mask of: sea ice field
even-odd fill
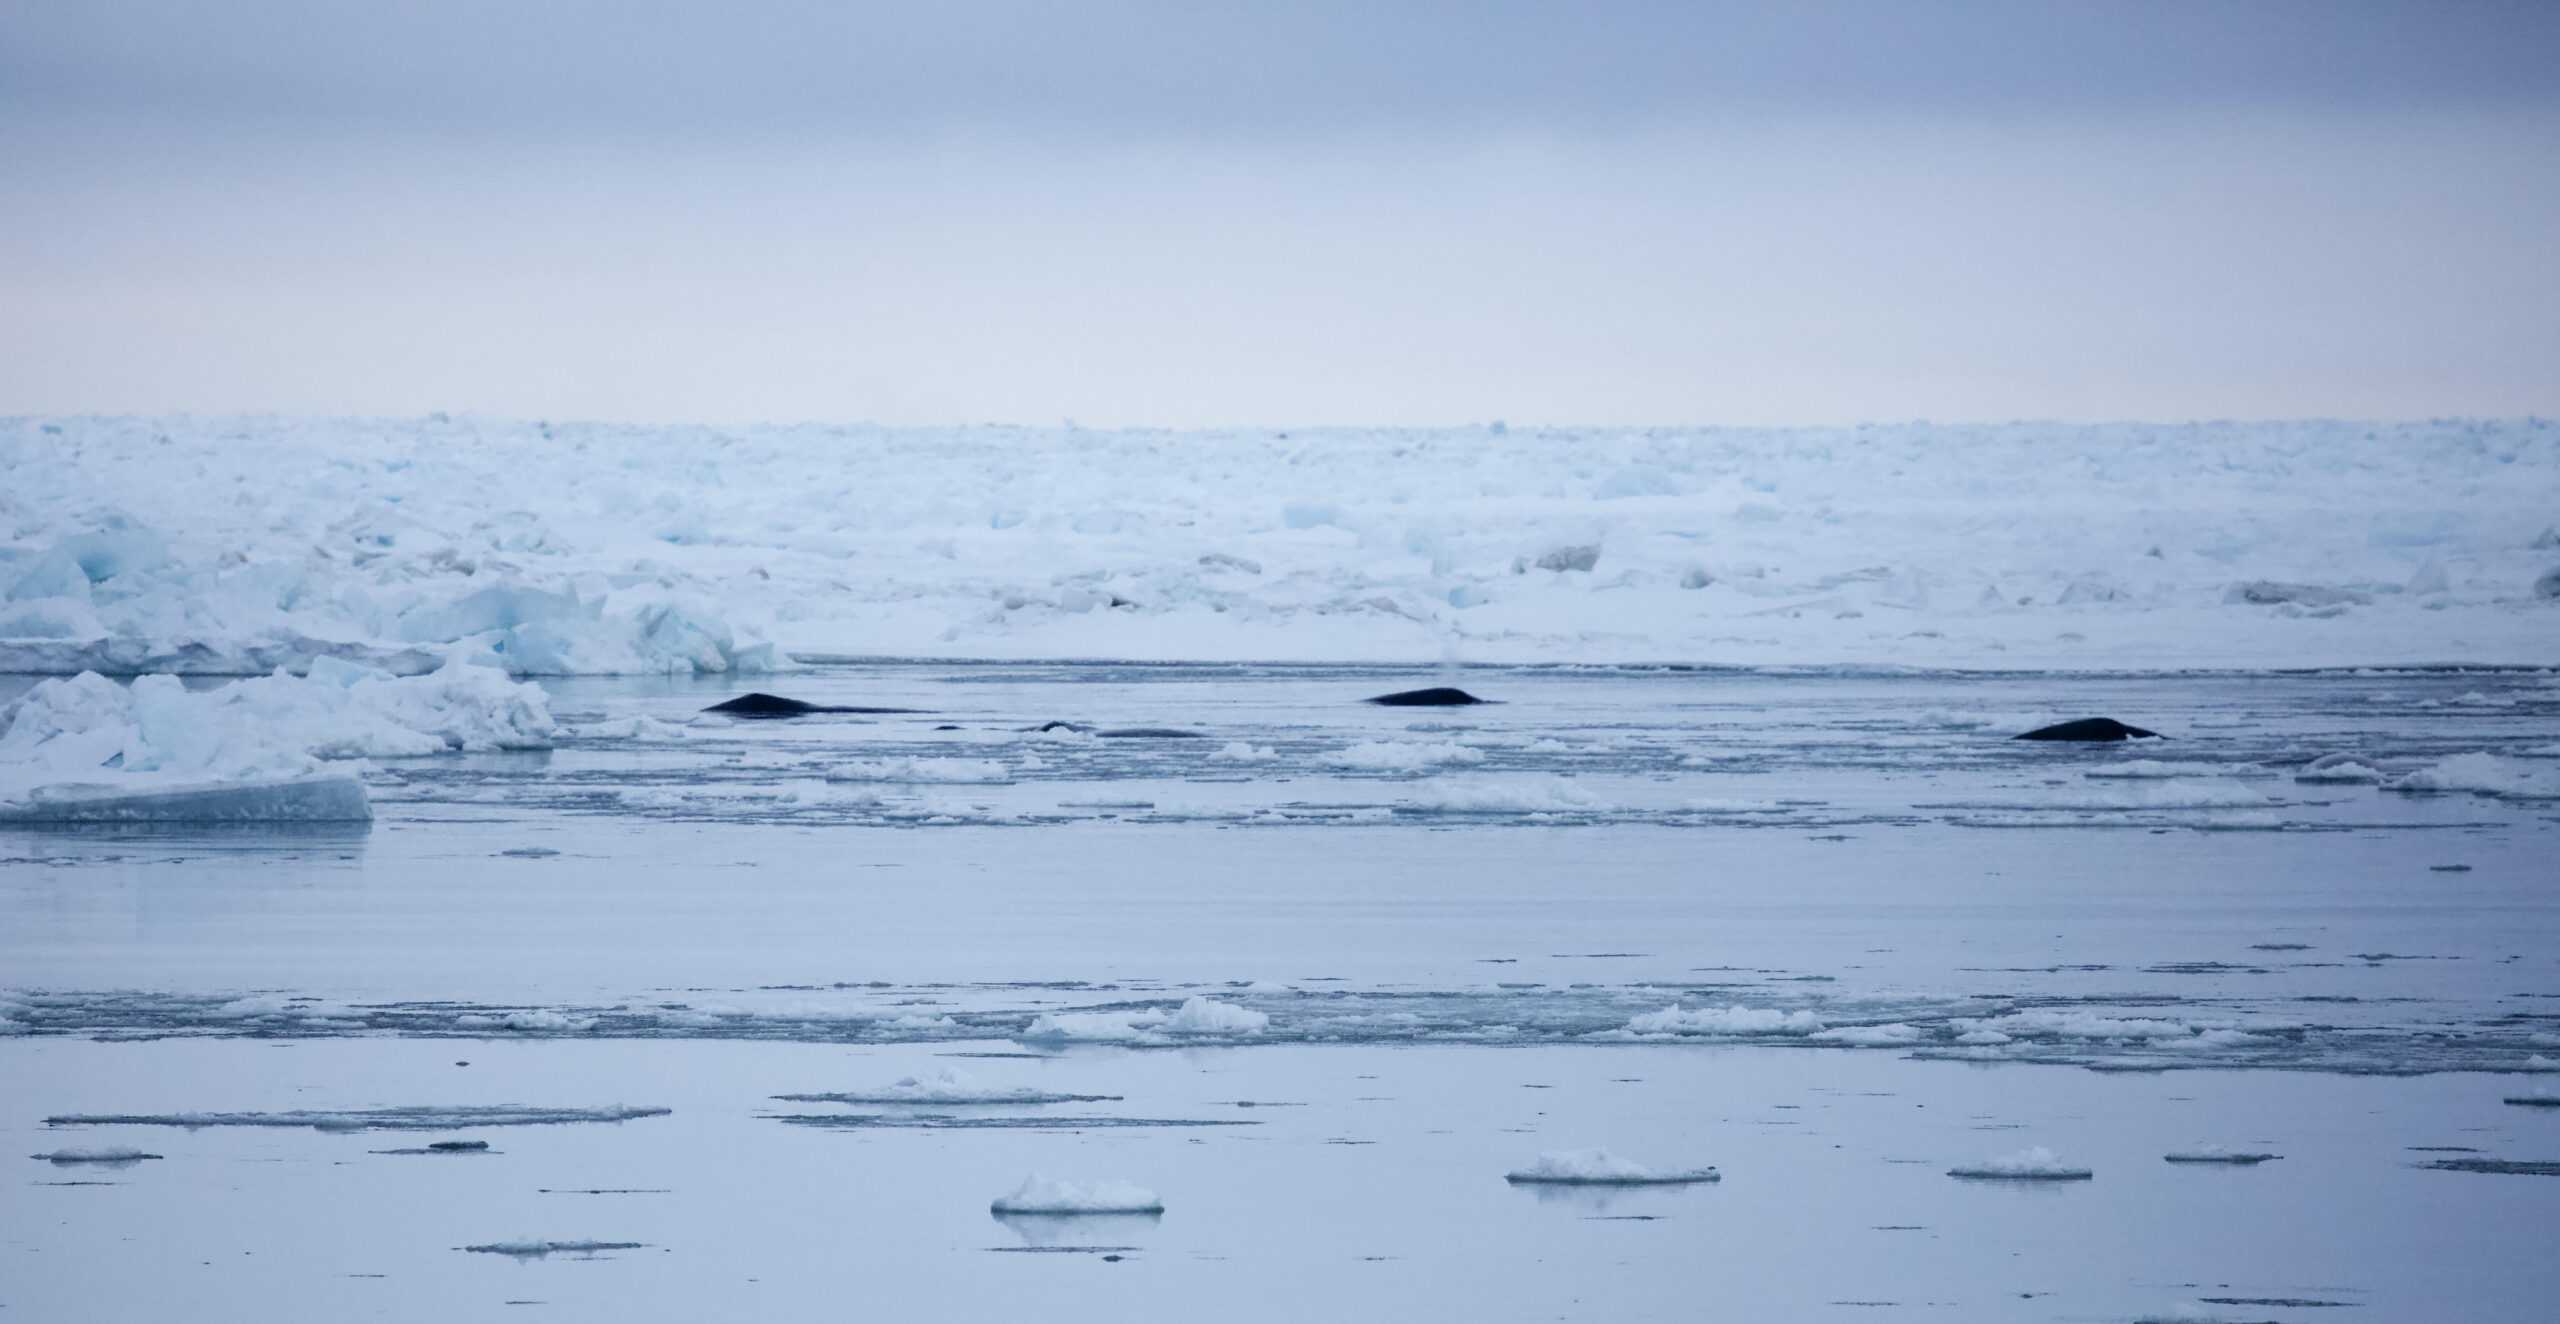
[[[33,1320],[857,1317],[1592,1320],[2547,1320],[2560,1305],[2560,789],[2560,676],[2525,665],[2228,671],[913,661],[523,680],[472,644],[408,668],[356,649],[287,676],[2,680],[23,813],[0,817],[0,1142],[16,1169],[0,1211],[0,1316]],[[202,786],[226,787],[302,822],[150,821]],[[2042,723],[2105,714],[2167,737],[2096,745],[2012,740]],[[701,712],[751,688],[863,711],[755,721]],[[1498,702],[1452,709],[1374,707],[1364,697],[1443,683]],[[2507,604],[2446,608],[2548,628],[2528,591]]]

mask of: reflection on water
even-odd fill
[[[1141,1249],[1145,1235],[1156,1230],[1163,1216],[1155,1213],[1036,1214],[993,1212],[989,1216],[1015,1233],[1025,1249],[1119,1252]]]

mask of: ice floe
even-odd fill
[[[1948,1175],[1961,1178],[2054,1181],[2091,1179],[2091,1170],[2065,1163],[2051,1150],[2039,1145],[2008,1155],[1950,1169]]]
[[[1038,1014],[1016,1037],[1030,1042],[1161,1043],[1187,1039],[1260,1035],[1270,1024],[1269,1014],[1196,994],[1172,1012],[1152,1009],[1125,1011],[1059,1012]]]
[[[501,1106],[420,1106],[359,1110],[296,1110],[280,1112],[196,1112],[128,1114],[60,1114],[43,1119],[50,1126],[150,1125],[194,1129],[221,1127],[302,1128],[339,1132],[375,1130],[436,1130],[486,1127],[618,1122],[670,1114],[671,1108],[615,1105],[595,1108],[544,1108]]]
[[[1156,1193],[1122,1180],[1102,1180],[1090,1182],[1054,1181],[1035,1175],[1026,1178],[1015,1190],[996,1199],[989,1208],[996,1214],[1063,1215],[1096,1214],[1162,1214],[1165,1206]]]
[[[1519,1184],[1592,1185],[1601,1186],[1678,1185],[1720,1181],[1720,1173],[1713,1167],[1677,1170],[1655,1170],[1616,1155],[1604,1148],[1543,1152],[1532,1166],[1506,1174],[1506,1180]]]
[[[1367,771],[1418,773],[1437,768],[1480,766],[1488,757],[1482,750],[1451,742],[1418,742],[1380,741],[1356,743],[1332,755],[1327,761],[1334,767]]]
[[[1643,1036],[1722,1036],[1809,1035],[1825,1028],[1824,1022],[1810,1011],[1744,1007],[1739,1005],[1686,1009],[1675,1005],[1629,1018],[1624,1027],[1627,1032]]]
[[[129,1166],[145,1160],[160,1160],[165,1156],[129,1147],[101,1147],[97,1148],[67,1148],[31,1155],[33,1159],[47,1161],[58,1166],[87,1165]]]
[[[2415,793],[2460,792],[2526,799],[2560,798],[2560,774],[2534,763],[2481,752],[2453,756],[2384,784],[2387,790]]]
[[[471,1245],[461,1248],[467,1252],[500,1255],[523,1260],[542,1259],[554,1254],[593,1256],[603,1252],[646,1248],[644,1243],[620,1241],[584,1240],[519,1240]]]
[[[349,774],[328,772],[328,760],[408,758],[449,752],[547,748],[556,730],[542,689],[458,658],[428,674],[400,677],[325,658],[304,678],[279,673],[192,691],[172,675],[148,675],[122,686],[93,673],[42,681],[0,712],[0,816],[55,821],[363,819],[370,816],[366,793]]]
[[[2219,1144],[2198,1144],[2181,1151],[2171,1152],[2163,1156],[2165,1161],[2173,1163],[2202,1164],[2221,1164],[2249,1166],[2283,1157],[2271,1152],[2246,1150]]]
[[[1069,1102],[1115,1101],[1121,1096],[1049,1092],[1029,1087],[992,1087],[956,1067],[944,1067],[928,1074],[904,1077],[882,1086],[855,1092],[775,1095],[776,1100],[795,1102],[831,1102],[849,1104],[1020,1105],[1036,1105]]]

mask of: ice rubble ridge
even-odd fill
[[[1859,427],[1774,430],[1651,428],[1139,431],[559,425],[481,420],[0,419],[0,462],[13,478],[0,522],[0,665],[22,670],[258,672],[332,653],[407,671],[434,666],[441,645],[474,640],[518,674],[747,670],[784,663],[776,641],[813,655],[1405,661],[1421,628],[1491,661],[1888,661],[1927,665],[2192,666],[2540,659],[2560,578],[2550,512],[2560,486],[2560,427],[2547,420]]]
[[[368,663],[405,675],[433,669],[455,645],[516,675],[763,672],[786,666],[770,643],[744,642],[708,593],[679,591],[648,576],[575,576],[545,587],[495,559],[485,567],[457,556],[450,545],[405,558],[395,549],[406,521],[387,508],[330,529],[346,543],[334,550],[327,535],[291,559],[262,560],[238,548],[193,563],[157,531],[114,509],[95,516],[97,526],[59,539],[15,572],[0,558],[0,669],[18,672],[255,674],[280,667],[299,672],[326,658]],[[197,511],[183,506],[168,513],[195,530]]]
[[[297,819],[370,817],[365,794],[351,771],[330,772],[333,761],[419,757],[446,752],[549,748],[556,730],[544,691],[458,653],[432,673],[402,677],[330,658],[315,660],[307,677],[280,672],[196,691],[169,675],[142,676],[124,687],[93,672],[44,680],[0,711],[0,816],[43,819]]]
[[[866,989],[844,996],[723,1004],[638,1004],[552,1008],[430,1003],[352,1004],[260,993],[244,997],[134,992],[15,992],[0,995],[0,1034],[328,1037],[359,1035],[747,1039],[793,1042],[940,1043],[1010,1039],[1050,1050],[1094,1043],[1156,1049],[1189,1043],[1766,1044],[1810,1049],[1889,1050],[1942,1059],[2075,1065],[2104,1069],[2254,1068],[2401,1075],[2460,1070],[2560,1074],[2533,1025],[2476,1019],[2450,1035],[2439,1011],[2401,1023],[2338,1025],[2223,1012],[2199,1003],[2177,1016],[2119,1014],[2106,1006],[2019,1007],[1989,997],[1826,1005],[1821,1009],[1736,1005],[1638,1010],[1663,996],[1648,985],[1588,989],[1255,990],[1166,1006],[1042,1010],[959,1007],[924,1014],[896,1003],[907,992]],[[883,1089],[828,1101],[874,1103],[960,1103],[968,1087],[918,1077]]]

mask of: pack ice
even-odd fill
[[[307,677],[278,673],[194,691],[168,674],[141,676],[125,687],[92,672],[43,681],[0,711],[0,822],[65,823],[164,821],[362,821],[372,817],[368,797],[357,775],[328,765],[353,760],[549,746],[555,729],[541,688],[457,656],[432,673],[403,677],[325,657],[313,661]]]
[[[433,670],[455,642],[515,674],[753,672],[801,655],[1318,661],[1659,662],[2112,668],[2548,661],[2560,551],[2539,541],[2560,501],[2560,424],[2550,420],[1965,426],[1141,431],[568,425],[465,419],[0,419],[0,670],[256,674],[334,654],[404,674]]]

